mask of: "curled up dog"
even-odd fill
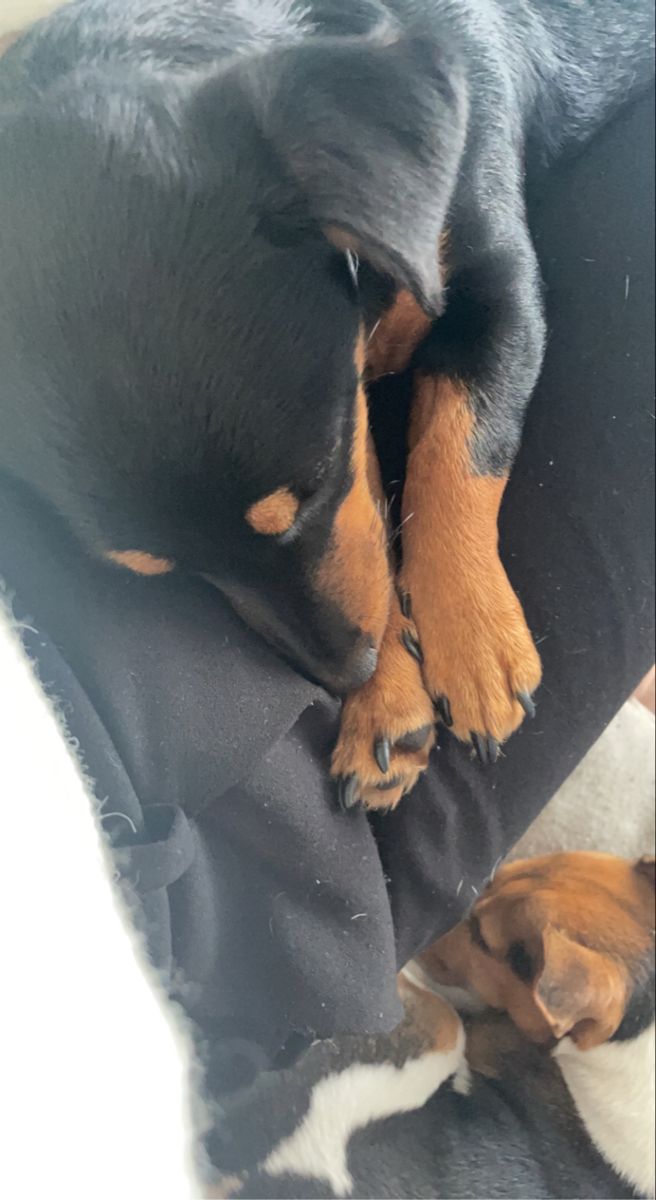
[[[233,1176],[227,1194],[244,1197],[356,1196],[360,1197],[477,1196],[524,1198],[654,1196],[654,858],[632,862],[601,854],[573,853],[516,862],[500,870],[467,919],[406,967],[398,979],[407,1018],[392,1036],[315,1044],[293,1069],[267,1077],[226,1110],[221,1153]],[[459,1017],[446,996],[458,1001]]]
[[[497,519],[530,396],[541,368],[545,332],[537,261],[525,218],[524,183],[528,166],[585,140],[653,77],[653,5],[645,0],[576,4],[561,0],[415,0],[244,0],[240,5],[171,0],[72,0],[11,45],[0,62],[0,351],[2,365],[0,469],[37,493],[106,567],[156,578],[175,571],[201,577],[304,673],[347,698],[332,767],[341,806],[393,807],[427,767],[437,718],[491,766],[504,743],[534,709],[542,667],[521,607],[498,555]],[[378,465],[368,426],[366,383],[383,373],[410,370],[413,389],[400,570],[390,555]]]

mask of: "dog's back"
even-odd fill
[[[74,0],[37,25],[18,45],[3,68],[0,90],[13,97],[20,80],[40,90],[70,69],[83,65],[130,67],[177,74],[211,67],[232,56],[262,53],[279,44],[290,45],[311,37],[366,35],[379,38],[420,30],[451,47],[457,46],[476,67],[482,104],[507,99],[511,91],[534,133],[553,150],[566,141],[588,135],[616,107],[653,78],[654,6],[646,0],[532,0],[463,0],[455,5],[451,0],[265,0],[203,0],[134,0],[129,5],[120,0]],[[506,96],[493,93],[507,88]]]

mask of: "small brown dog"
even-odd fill
[[[467,919],[428,949],[419,961],[427,975],[436,982],[475,991],[488,1006],[507,1012],[520,1030],[532,1041],[543,1042],[568,1036],[583,1050],[619,1037],[636,1004],[644,1005],[647,983],[653,983],[654,925],[654,858],[645,858],[636,864],[604,854],[564,853],[523,861],[501,868]],[[653,1022],[653,991],[647,990],[651,1005]]]
[[[390,1198],[428,1196],[525,1198],[654,1196],[654,858],[632,862],[606,855],[573,852],[518,862],[500,870],[467,919],[400,972],[399,989],[407,1015],[393,1033],[316,1042],[291,1070],[269,1073],[265,1084],[224,1116],[237,1141],[246,1127],[249,1162],[234,1176],[223,1179],[216,1194],[250,1200],[323,1195]],[[457,986],[484,1011],[461,1018],[449,1002]]]
[[[412,981],[430,987],[464,988],[491,1009],[507,1013],[517,1030],[529,1041],[555,1046],[552,1053],[591,1141],[610,1165],[642,1195],[654,1196],[654,975],[655,859],[651,857],[632,862],[599,853],[563,853],[514,863],[501,869],[466,919],[427,950],[406,972]],[[499,1077],[512,1059],[517,1065],[516,1043],[508,1024],[487,1013],[469,1023],[466,1056],[473,1070]]]

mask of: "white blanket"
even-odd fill
[[[149,971],[115,890],[94,819],[92,794],[67,743],[62,726],[40,690],[0,600],[0,745],[3,861],[0,876],[0,907],[3,981],[0,1050],[3,1120],[0,1162],[0,1194],[16,1200],[45,1196],[115,1200],[119,1196],[179,1200],[197,1193],[191,1181],[188,1073],[191,1056],[179,1015],[163,998]]]
[[[654,852],[655,830],[655,724],[653,715],[636,700],[627,703],[530,829],[513,852],[512,858],[537,856],[560,850],[597,850],[628,857],[637,857]]]

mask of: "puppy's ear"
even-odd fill
[[[569,1034],[581,1049],[587,1049],[606,1041],[614,1034],[622,1021],[627,999],[627,977],[619,963],[603,953],[594,951],[571,940],[560,931],[550,926],[542,933],[541,964],[533,986],[533,996],[536,1004],[550,1026],[555,1037],[559,1039]]]
[[[453,191],[465,138],[467,107],[463,72],[427,37],[397,37],[394,29],[368,38],[317,39],[237,63],[205,87],[199,100],[206,117],[225,102],[230,89],[249,107],[266,149],[273,154],[290,189],[300,198],[311,219],[339,248],[353,249],[376,270],[393,278],[399,286],[409,289],[430,315],[439,311],[441,284],[437,247]]]

